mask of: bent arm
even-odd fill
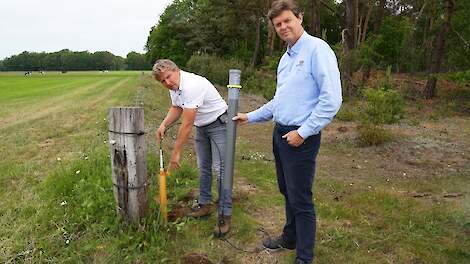
[[[174,123],[177,119],[178,120],[181,115],[183,111],[183,109],[179,107],[175,106],[171,106],[165,118],[162,122],[161,125],[164,125],[162,126],[167,127]]]

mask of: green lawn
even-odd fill
[[[154,132],[169,105],[168,92],[153,81],[149,73],[133,72],[72,72],[65,74],[50,73],[26,77],[19,73],[0,73],[0,222],[0,262],[12,263],[181,263],[183,255],[193,252],[207,254],[214,263],[292,263],[295,253],[257,251],[260,240],[267,232],[275,236],[282,228],[284,214],[282,197],[278,194],[271,151],[272,123],[240,127],[238,133],[234,186],[234,216],[229,241],[239,248],[257,253],[242,252],[224,241],[211,237],[215,216],[199,220],[184,218],[167,225],[162,224],[154,201],[157,167]],[[470,229],[470,120],[469,116],[457,116],[435,120],[429,118],[433,110],[427,110],[429,115],[411,116],[400,124],[387,127],[395,137],[392,142],[376,147],[358,147],[354,121],[336,121],[322,132],[323,141],[318,160],[314,191],[317,217],[316,263],[470,263]],[[130,226],[120,223],[116,217],[108,152],[106,110],[113,106],[144,106],[149,147],[148,169],[152,184],[150,192],[150,216],[138,225]],[[194,151],[190,145],[185,151],[183,168],[168,179],[170,202],[174,204],[198,185]],[[261,104],[263,100],[256,96],[242,95],[241,111],[251,110],[248,105]],[[344,109],[354,113],[356,105],[345,102]],[[164,148],[166,154],[170,153],[172,141],[166,140]],[[174,136],[178,130],[172,127],[167,138]]]

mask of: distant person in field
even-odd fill
[[[198,207],[193,209],[190,216],[197,217],[208,216],[211,212],[211,205],[212,197],[211,193],[212,173],[213,164],[217,176],[218,188],[220,191],[221,178],[224,172],[224,161],[226,141],[227,105],[214,86],[205,77],[181,70],[172,60],[162,59],[156,61],[153,67],[153,77],[169,90],[172,104],[165,118],[158,128],[156,135],[158,141],[162,140],[168,127],[182,117],[182,123],[179,129],[170,162],[170,169],[177,169],[180,165],[181,152],[191,133],[193,125],[196,127],[195,146],[200,177],[200,184],[199,188],[200,194]],[[229,231],[231,223],[232,207],[232,193],[226,193],[221,195],[219,190],[218,218],[214,233],[217,237],[224,235]]]
[[[273,99],[258,109],[247,114],[240,113],[233,118],[240,124],[261,122],[273,119],[275,123],[273,134],[273,152],[275,157],[276,171],[279,189],[285,199],[286,222],[281,236],[266,239],[262,242],[265,248],[272,249],[296,249],[295,264],[312,263],[314,258],[314,248],[316,229],[316,218],[312,196],[312,189],[314,181],[316,158],[320,145],[321,129],[331,122],[341,105],[342,101],[340,77],[336,58],[334,53],[326,42],[305,32],[302,26],[303,14],[297,3],[292,0],[275,0],[272,4],[268,15],[279,37],[287,43],[287,49],[281,58],[277,70],[277,85],[275,95]]]

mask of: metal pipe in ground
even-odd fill
[[[228,89],[228,108],[227,115],[228,113],[227,132],[227,142],[225,155],[224,168],[225,169],[224,176],[222,180],[222,196],[232,190],[233,184],[234,162],[235,153],[236,131],[236,122],[231,119],[238,114],[238,110],[239,94],[241,87],[240,83],[241,75],[241,71],[237,69],[230,69],[229,72],[229,84],[227,85]]]

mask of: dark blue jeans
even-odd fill
[[[298,129],[298,126],[284,126],[276,124],[273,134],[273,151],[275,158],[277,178],[280,192],[284,195],[285,199],[286,222],[283,231],[283,238],[288,242],[296,242],[296,253],[298,258],[309,263],[313,262],[313,257],[316,229],[316,218],[312,196],[312,190],[314,179],[316,159],[319,150],[321,139],[321,134],[314,135],[307,138],[302,146],[294,147],[288,145],[286,139],[281,137],[290,131]]]

